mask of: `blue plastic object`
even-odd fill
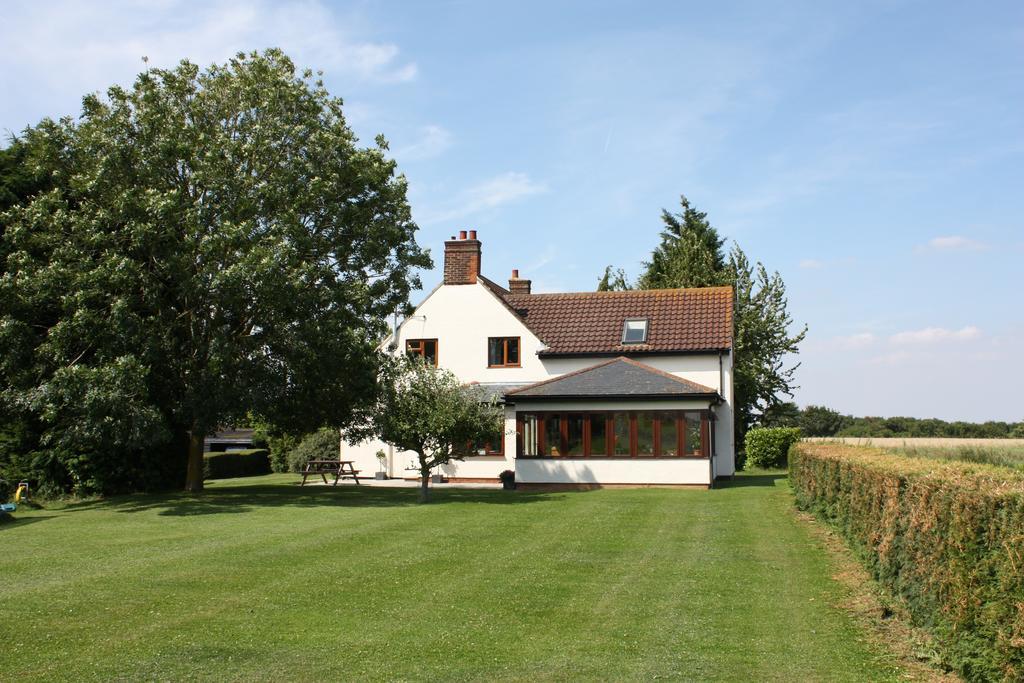
[[[15,512],[17,508],[16,504],[10,503],[6,503],[4,504],[0,504],[0,512],[9,513]]]

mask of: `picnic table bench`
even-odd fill
[[[354,461],[338,460],[309,460],[302,474],[303,478],[302,482],[299,486],[304,486],[308,477],[318,475],[322,477],[324,484],[328,484],[327,475],[334,475],[334,480],[333,484],[335,487],[340,479],[353,479],[358,486],[359,482],[358,474],[362,471],[354,469]]]

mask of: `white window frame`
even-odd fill
[[[622,338],[622,344],[647,344],[649,328],[649,318],[628,318],[624,320]],[[627,335],[630,330],[629,323],[643,323],[642,329],[643,333],[642,339],[638,340],[627,340]]]

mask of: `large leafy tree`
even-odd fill
[[[800,427],[802,412],[795,402],[789,401],[785,401],[769,407],[762,414],[758,422],[758,426],[763,427]]]
[[[625,272],[622,268],[615,269],[610,265],[607,266],[603,275],[599,279],[597,291],[622,291],[632,289]]]
[[[29,162],[29,146],[20,138],[12,137],[7,147],[0,149],[0,212],[4,212],[13,206],[25,203],[37,194],[49,188],[49,179],[33,167]],[[0,232],[5,224],[0,221]]]
[[[798,424],[806,436],[819,437],[835,436],[846,424],[849,420],[838,412],[824,406],[808,405],[801,413]]]
[[[729,264],[723,250],[725,241],[707,219],[707,213],[694,208],[685,196],[681,196],[681,211],[675,214],[663,208],[661,217],[664,226],[659,246],[655,249],[637,283],[638,289],[654,289],[680,287],[699,287],[726,284],[730,282]]]
[[[473,444],[485,441],[503,430],[503,412],[497,404],[486,399],[477,387],[462,385],[453,373],[412,358],[387,359],[382,368],[381,387],[377,401],[366,413],[363,422],[349,429],[346,436],[350,441],[360,441],[374,436],[404,451],[411,451],[417,455],[421,481],[420,502],[429,502],[429,479],[432,469],[455,460],[461,460],[471,454]]]
[[[789,313],[784,283],[778,272],[770,273],[762,263],[751,264],[745,253],[735,244],[727,255],[724,250],[725,240],[711,224],[706,213],[698,210],[683,195],[680,213],[662,212],[663,229],[660,242],[637,282],[638,289],[649,289],[730,285],[734,288],[734,402],[737,443],[742,446],[746,432],[764,413],[777,405],[785,395],[791,397],[795,384],[794,375],[799,363],[789,364],[789,357],[797,353],[807,329],[795,326]]]
[[[355,409],[372,398],[377,370],[374,349],[389,313],[406,304],[410,290],[420,285],[412,269],[432,264],[415,242],[404,177],[398,176],[383,139],[361,148],[344,119],[341,102],[309,71],[299,74],[283,52],[270,50],[237,57],[203,70],[185,60],[173,69],[145,69],[130,88],[111,87],[105,97],[87,95],[79,119],[45,120],[25,134],[32,174],[41,173],[53,187],[5,213],[6,271],[0,280],[0,365],[6,402],[42,420],[50,446],[76,452],[132,451],[167,443],[187,443],[187,490],[202,489],[202,439],[218,425],[243,420],[250,410],[286,428],[307,431],[323,424],[346,425]]]
[[[31,478],[36,485],[43,478],[43,493],[54,492],[54,486],[59,487],[67,481],[61,475],[61,466],[46,452],[39,452],[38,447],[40,426],[37,421],[26,415],[10,410],[0,400],[0,478],[14,479]],[[12,207],[30,202],[33,197],[49,188],[52,181],[32,166],[29,162],[30,147],[22,139],[12,136],[5,147],[0,150],[0,276],[4,271],[8,246],[3,237],[6,230],[6,222],[1,217]]]

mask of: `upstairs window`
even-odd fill
[[[406,341],[406,355],[412,357],[420,357],[427,363],[436,367],[438,363],[437,348],[437,339],[410,339]]]
[[[488,339],[488,367],[494,368],[507,367],[520,367],[520,337],[492,337]]]
[[[641,344],[647,342],[647,335],[648,319],[627,319],[624,323],[622,341],[623,344]]]

